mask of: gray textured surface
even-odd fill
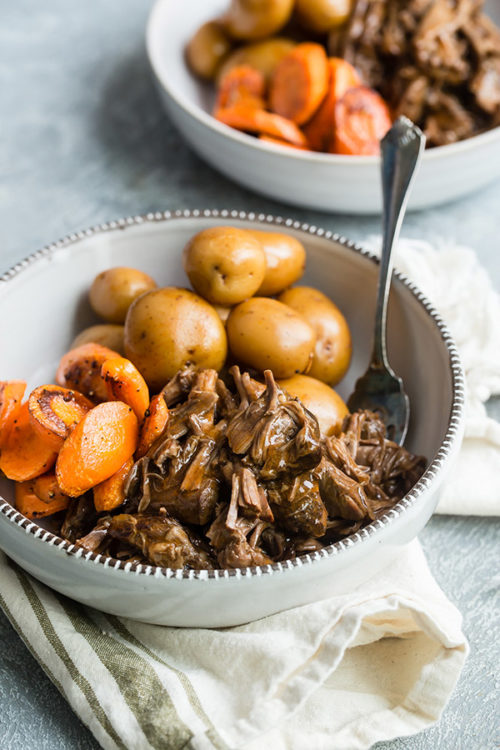
[[[315,223],[358,239],[378,230],[377,219],[324,215],[285,207],[240,189],[202,163],[182,142],[162,114],[150,79],[143,46],[143,30],[150,4],[148,0],[86,0],[82,3],[53,0],[38,3],[33,0],[0,0],[0,268],[4,269],[38,247],[71,231],[122,215],[185,207],[224,207],[280,213]],[[499,661],[498,600],[498,558],[500,521],[492,519],[434,517],[420,536],[431,568],[441,586],[464,615],[464,628],[471,645],[471,654],[453,697],[438,725],[417,736],[377,745],[379,750],[488,750],[500,746],[498,665]],[[92,750],[99,747],[46,677],[0,613],[0,749]],[[404,231],[407,236],[457,238],[475,247],[500,289],[500,182],[469,199],[438,209],[409,215]]]

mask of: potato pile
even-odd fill
[[[194,291],[176,287],[159,288],[151,277],[137,269],[118,267],[101,272],[93,282],[89,295],[92,308],[106,323],[88,328],[75,339],[74,346],[91,341],[124,353],[141,373],[152,392],[157,393],[180,369],[190,364],[200,369],[222,370],[227,365],[236,363],[259,374],[268,368],[289,394],[298,397],[317,417],[323,434],[336,434],[347,411],[345,404],[331,387],[341,380],[348,368],[351,355],[351,336],[346,320],[336,305],[322,292],[307,286],[291,286],[303,276],[306,259],[305,247],[295,238],[282,233],[219,226],[204,229],[190,239],[183,251],[183,265]]]

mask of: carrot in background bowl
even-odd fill
[[[328,58],[329,84],[327,93],[318,109],[304,127],[304,132],[312,150],[320,152],[329,152],[332,146],[334,130],[335,103],[351,88],[363,85],[361,79],[355,68],[348,62],[340,58]]]
[[[326,52],[320,44],[306,42],[298,45],[277,64],[271,79],[269,94],[270,109],[278,114],[291,120],[300,126],[308,121],[317,109],[327,92],[329,80],[329,72]]]
[[[258,108],[246,102],[241,102],[231,107],[217,110],[215,115],[218,120],[229,126],[239,130],[259,134],[263,134],[283,140],[298,146],[307,146],[306,137],[293,121],[274,113]]]
[[[262,73],[248,65],[241,65],[232,69],[221,78],[217,94],[215,109],[225,108],[241,101],[249,99],[255,102],[256,106],[264,108],[265,84],[265,80]]]
[[[336,103],[334,111],[334,131],[333,142],[331,151],[338,154],[359,155],[376,155],[380,153],[380,141],[391,127],[392,123],[388,107],[380,95],[371,89],[364,87],[357,87],[348,90],[340,100]]]

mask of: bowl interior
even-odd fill
[[[161,221],[145,221],[109,231],[92,233],[29,262],[23,270],[0,284],[0,321],[1,379],[27,379],[28,391],[37,385],[52,382],[59,358],[68,349],[75,334],[96,321],[87,301],[88,289],[95,275],[102,270],[115,265],[135,266],[151,274],[160,285],[187,286],[187,279],[182,269],[181,252],[184,245],[193,234],[205,227],[224,223],[236,226],[248,226],[249,222],[234,218],[188,216]],[[396,372],[403,377],[410,399],[412,412],[407,444],[410,450],[425,455],[430,463],[441,446],[449,423],[453,400],[453,379],[449,352],[435,320],[415,294],[400,280],[396,278],[391,295],[388,317],[388,344],[390,361]],[[370,352],[378,266],[373,260],[338,241],[327,239],[323,236],[286,227],[285,231],[295,235],[305,244],[307,251],[307,268],[302,283],[314,286],[329,295],[346,315],[353,336],[353,359],[348,373],[337,389],[344,398],[348,396],[356,379],[366,368]],[[13,485],[3,478],[0,482],[0,494],[11,503],[13,497]],[[250,225],[262,229],[262,224],[252,221]]]
[[[186,44],[202,24],[221,15],[229,7],[229,0],[190,0],[189,13],[186,13],[184,4],[171,0],[158,0],[150,18],[148,29],[148,50],[154,70],[159,80],[173,98],[196,119],[236,140],[264,151],[276,150],[276,148],[253,137],[225,126],[214,119],[211,115],[215,96],[212,84],[203,83],[192,74],[187,65],[184,52]],[[340,155],[306,152],[293,149],[282,149],[290,158],[320,162],[344,161],[346,158],[352,162],[353,158]],[[486,0],[483,10],[500,26],[500,3],[496,0]],[[454,149],[459,143],[425,152],[425,158],[444,150]],[[353,157],[359,163],[378,163],[378,157]],[[478,138],[483,139],[482,135],[467,140],[474,141]]]

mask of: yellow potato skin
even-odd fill
[[[72,343],[70,349],[92,342],[106,347],[123,355],[124,353],[124,329],[123,325],[113,324],[99,324],[89,327],[80,332],[75,338]]]
[[[236,40],[257,40],[276,34],[287,22],[291,16],[294,5],[294,0],[231,0],[231,4],[229,9],[220,20],[228,34]]]
[[[188,364],[192,364],[201,369],[206,368],[221,369],[225,361],[227,353],[227,340],[224,327],[215,309],[198,295],[189,290],[173,287],[167,287],[152,291],[143,295],[132,304],[125,322],[125,354],[139,370],[153,392],[158,392],[177,371]]]
[[[298,374],[288,379],[279,380],[278,383],[290,396],[297,397],[310,412],[316,416],[319,424],[321,433],[326,436],[339,435],[342,425],[343,419],[350,412],[338,393],[325,383],[307,375]]]
[[[284,292],[279,296],[279,300],[299,313],[313,328],[316,334],[316,341],[313,362],[307,374],[333,386],[340,381],[347,371],[350,363],[352,348],[351,334],[346,320],[340,310],[328,297],[318,290],[308,286],[297,286]]]
[[[138,296],[157,287],[156,282],[147,274],[137,269],[128,267],[112,267],[98,274],[90,287],[89,296],[90,303],[94,311],[102,318],[110,323],[123,324],[129,307]]]
[[[306,250],[300,241],[289,235],[276,232],[268,232],[257,230],[248,230],[261,244],[264,250],[266,258],[266,272],[262,283],[257,292],[257,296],[272,296],[278,294],[301,278],[305,270],[306,258]]]
[[[350,15],[352,7],[352,0],[295,0],[295,8],[299,22],[307,29],[317,33],[325,33],[345,23],[348,19]]]
[[[237,66],[248,65],[262,73],[266,80],[269,80],[274,69],[281,59],[291,51],[296,44],[293,40],[280,37],[272,38],[242,46],[230,53],[224,60],[218,70],[216,78],[218,83],[228,73]]]
[[[216,21],[211,21],[202,25],[188,43],[185,52],[187,63],[192,72],[199,77],[206,80],[210,80],[214,79],[222,62],[226,58],[232,47],[232,43],[224,31],[221,25]]]
[[[276,378],[288,378],[297,373],[305,372],[310,364],[315,342],[314,330],[305,319],[290,308],[276,300],[265,297],[253,297],[232,309],[226,324],[229,346],[233,357],[242,364],[260,370],[271,369]]]
[[[190,239],[183,251],[184,268],[195,291],[212,304],[224,306],[231,306],[239,303],[255,294],[263,281],[266,271],[266,257],[261,244],[250,232],[232,227],[222,226],[203,230]]]

